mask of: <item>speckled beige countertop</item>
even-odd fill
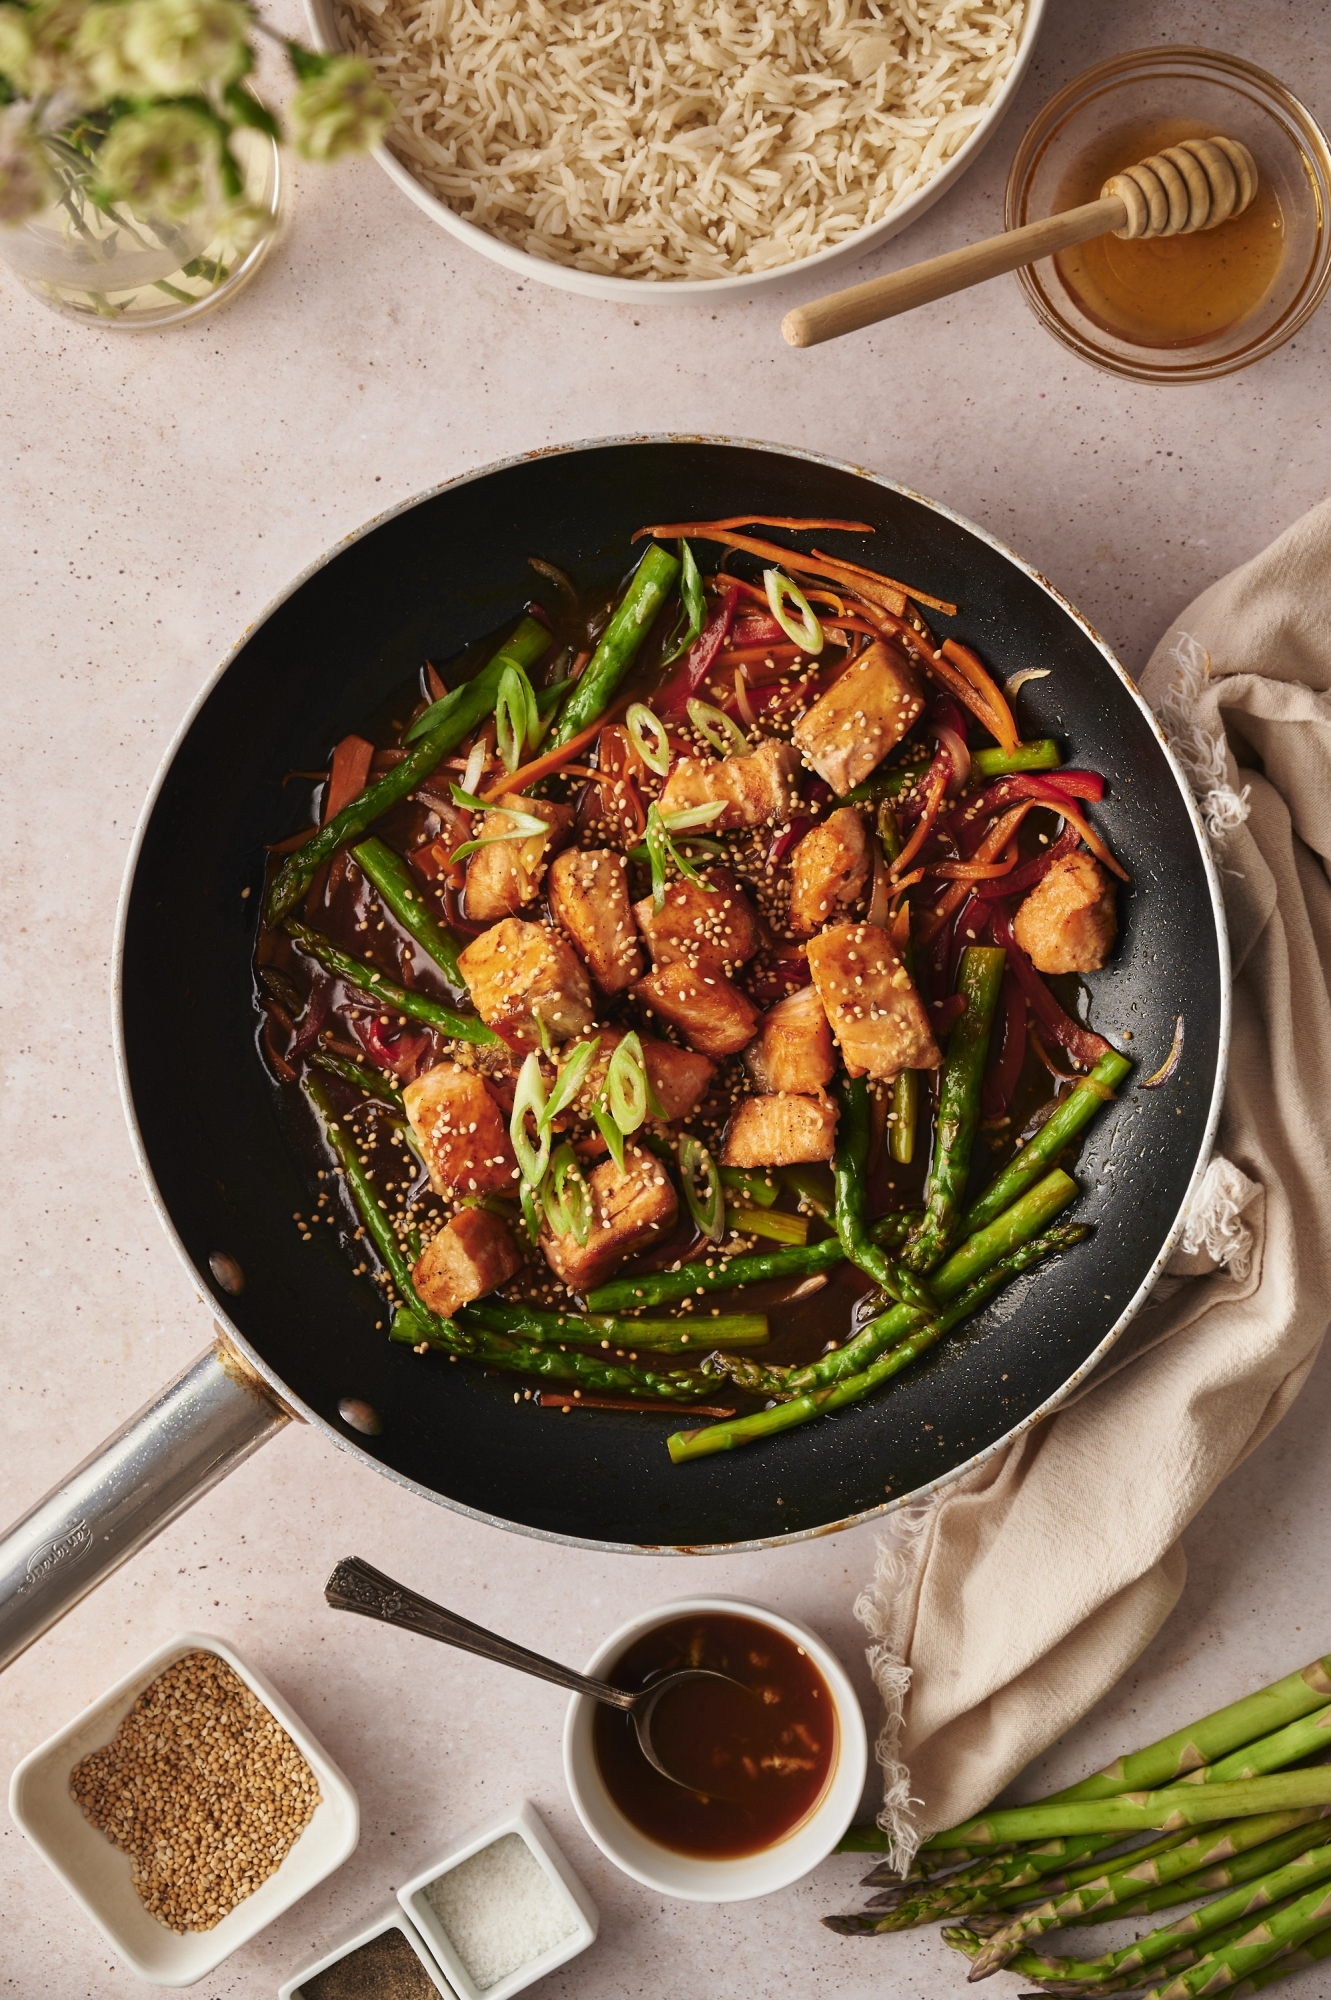
[[[128,337],[67,326],[8,283],[1,284],[4,840],[3,1060],[0,1520],[16,1514],[208,1342],[210,1318],[158,1228],[132,1159],[113,1080],[108,969],[116,894],[134,821],[164,745],[220,658],[292,576],[378,510],[461,470],[544,443],[637,430],[738,432],[857,460],[940,499],[1014,544],[1093,620],[1133,670],[1196,591],[1261,547],[1331,485],[1331,313],[1259,367],[1202,388],[1142,389],[1088,370],[1041,334],[1010,278],[845,342],[798,355],[782,346],[777,323],[808,285],[745,308],[611,307],[520,283],[446,239],[367,162],[298,173],[291,231],[261,280],[235,307],[184,332]],[[229,1637],[278,1684],[347,1770],[363,1801],[362,1844],[340,1873],[195,1990],[207,2000],[261,2000],[331,1936],[378,1908],[435,1850],[524,1795],[546,1815],[603,1910],[598,1945],[544,1987],[551,2000],[746,1998],[937,2000],[961,1989],[957,1962],[929,1934],[850,1942],[820,1929],[819,1913],[850,1906],[860,1864],[843,1857],[780,1897],[727,1910],[668,1903],[613,1873],[581,1834],[562,1792],[558,1745],[564,1698],[475,1661],[327,1614],[320,1589],[334,1559],[354,1549],[473,1617],[574,1661],[634,1608],[703,1587],[767,1599],[818,1626],[869,1687],[850,1606],[871,1565],[875,1529],[734,1560],[601,1557],[502,1534],[409,1497],[308,1431],[292,1426],[109,1582],[0,1680],[0,1766],[3,1770],[156,1645],[189,1626]],[[1325,1531],[1331,1486],[1331,1356],[1285,1423],[1220,1493],[1186,1536],[1191,1575],[1181,1605],[1137,1669],[1046,1761],[1058,1783],[1326,1648]],[[844,283],[996,229],[1008,156],[1042,97],[1101,55],[1164,39],[1242,50],[1331,117],[1331,17],[1317,0],[1129,0],[1115,7],[1058,0],[1018,104],[977,168],[919,224]],[[0,2000],[103,2000],[135,1985],[4,1816],[0,1816]],[[1327,1991],[1315,1972],[1285,1988],[1297,2000]]]

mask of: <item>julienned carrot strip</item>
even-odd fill
[[[332,754],[329,782],[322,817],[322,824],[326,824],[366,788],[375,754],[375,746],[360,735],[350,734],[339,741]]]
[[[715,523],[699,522],[642,529],[633,537],[635,541],[644,535],[656,535],[666,539],[676,536],[710,539],[757,556],[797,575],[818,577],[846,584],[858,597],[870,599],[898,617],[905,614],[908,593],[891,581],[877,577],[876,573],[851,567],[834,558],[813,559],[800,552],[748,536],[739,535]]]
[[[1002,854],[1029,811],[1045,802],[1031,799],[1021,802],[1009,810],[980,842],[971,858],[972,862],[990,862]],[[948,888],[931,908],[921,924],[917,941],[923,947],[931,943],[971,892],[969,882],[963,880]]]
[[[836,561],[842,571],[875,581],[887,584],[902,594],[947,616],[956,617],[958,608],[956,604],[940,599],[897,580],[847,560],[824,556],[823,552],[815,550],[812,555],[819,560]]]
[[[981,722],[984,727],[1002,744],[1002,726],[998,715],[966,676],[956,667],[937,654],[923,652],[918,655],[927,672],[934,678]]]
[[[595,722],[573,736],[565,743],[504,777],[483,795],[487,804],[512,791],[520,791],[561,769],[577,756],[578,752],[595,739],[602,729],[627,707],[631,697],[624,696],[610,706]]]
[[[767,659],[792,660],[803,655],[806,649],[795,645],[783,643],[731,648],[718,655],[715,666],[724,667],[754,663],[760,664]]]
[[[891,865],[890,872],[894,881],[907,869],[931,832],[938,815],[951,771],[951,760],[944,750],[935,759],[928,783],[928,789],[924,811],[910,838]]]
[[[1098,859],[1124,882],[1131,881],[1130,875],[1117,860],[1097,832],[1078,810],[1069,803],[1056,804],[1047,799],[1038,802],[1044,804],[1051,810],[1062,815],[1065,820],[1075,827],[1086,845]]]
[[[1000,861],[994,863],[969,861],[959,862],[944,862],[930,865],[925,872],[929,875],[957,882],[964,882],[1002,877],[1014,869],[1018,856],[1017,848],[1013,844]]]
[[[945,658],[960,670],[993,711],[995,717],[1003,726],[1003,731],[994,731],[1003,748],[1011,752],[1020,741],[1020,735],[1004,696],[972,648],[948,638],[941,648]]]

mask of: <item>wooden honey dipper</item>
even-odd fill
[[[1259,175],[1251,154],[1240,142],[1218,135],[1205,139],[1189,139],[1113,176],[1103,187],[1099,199],[797,307],[786,315],[781,327],[788,345],[805,347],[836,338],[1107,233],[1127,239],[1163,237],[1209,229],[1245,211],[1256,193]]]

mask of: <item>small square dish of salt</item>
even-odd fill
[[[594,1941],[600,1919],[589,1895],[530,1804],[525,1802],[513,1812],[472,1834],[397,1891],[400,1902],[462,2000],[504,2000],[578,1954]]]

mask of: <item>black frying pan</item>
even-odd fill
[[[1053,1405],[1091,1367],[1139,1306],[1170,1248],[1189,1190],[1206,1162],[1220,1099],[1228,1024],[1228,964],[1216,881],[1189,791],[1133,685],[1091,629],[1012,553],[928,501],[848,467],[774,447],[683,438],[616,441],[539,453],[459,480],[381,521],[310,572],[243,643],[188,725],[146,820],[125,906],[122,975],[124,1077],[145,1164],[187,1260],[256,1369],[298,1411],[420,1493],[499,1524],[573,1543],[652,1550],[749,1547],[842,1526],[944,1480]],[[290,1216],[308,1206],[308,1183],[280,1127],[256,1047],[249,978],[265,842],[286,831],[300,811],[280,784],[287,769],[322,765],[331,746],[431,657],[441,660],[516,615],[532,588],[527,556],[543,555],[586,583],[611,585],[629,565],[628,535],[643,522],[745,512],[868,519],[877,537],[845,539],[844,548],[961,605],[956,632],[977,646],[1000,678],[1031,664],[1052,669],[1021,695],[1027,729],[1060,737],[1071,757],[1106,773],[1109,795],[1096,814],[1133,878],[1113,965],[1093,980],[1095,1027],[1139,1058],[1138,1080],[1164,1062],[1178,1013],[1187,1017],[1181,1068],[1157,1090],[1130,1085],[1094,1124],[1077,1169],[1094,1237],[1004,1292],[987,1311],[874,1401],[748,1450],[674,1469],[663,1447],[667,1421],[628,1415],[561,1418],[512,1405],[510,1385],[390,1345],[371,1285],[354,1277],[330,1230],[303,1244]],[[368,1401],[383,1419],[378,1437],[358,1437],[337,1415],[344,1398]],[[209,1272],[217,1251],[240,1264],[245,1289],[231,1297]]]

